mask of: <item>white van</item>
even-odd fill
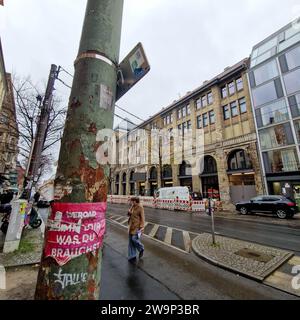
[[[158,199],[172,200],[178,198],[178,200],[189,200],[190,198],[189,188],[187,187],[170,187],[166,188],[161,188],[156,191],[155,196]]]

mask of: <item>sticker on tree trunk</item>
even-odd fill
[[[46,244],[44,250],[45,257],[51,257],[55,259],[57,263],[61,266],[73,259],[79,256],[90,252],[93,253],[102,246],[105,229],[105,221],[106,203],[84,203],[80,204],[76,203],[53,203],[51,207],[51,213],[48,219],[47,227],[45,236],[46,240]]]

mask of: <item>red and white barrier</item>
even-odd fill
[[[174,210],[190,212],[205,212],[205,201],[185,200],[163,199],[159,199],[152,197],[139,197],[141,202],[143,206],[174,211]],[[131,196],[109,195],[107,199],[108,203],[117,204],[129,204]]]

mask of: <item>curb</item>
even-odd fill
[[[269,275],[275,271],[281,266],[287,262],[290,258],[294,256],[294,253],[288,253],[288,251],[284,257],[283,257],[282,261],[275,263],[272,271],[267,274],[266,273],[262,276],[258,276],[241,270],[240,269],[229,266],[228,265],[218,261],[202,253],[201,252],[197,247],[195,243],[196,237],[192,242],[192,251],[199,257],[207,262],[219,267],[228,271],[233,272],[239,275],[245,276],[245,277],[259,282],[263,282]]]

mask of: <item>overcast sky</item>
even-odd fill
[[[300,16],[300,0],[135,0],[124,0],[124,9],[120,61],[139,42],[143,43],[151,68],[150,72],[135,87],[119,100],[118,104],[141,118],[146,119],[187,92],[192,90],[221,72],[227,67],[250,55],[253,46],[286,24]],[[7,72],[13,72],[23,76],[30,75],[34,82],[46,82],[51,63],[61,65],[73,74],[73,62],[77,54],[86,4],[86,0],[4,0],[5,6],[0,6],[0,30]],[[56,88],[58,93],[64,97],[66,105],[70,91],[58,82]],[[65,74],[63,78],[66,83],[71,84],[73,80]],[[117,111],[121,116],[128,116],[125,112]],[[133,122],[138,122],[135,118],[129,117]]]
[[[145,119],[187,92],[194,89],[220,72],[226,67],[232,65],[250,54],[252,46],[300,15],[299,0],[125,0],[120,60],[139,42],[143,43],[152,71],[119,101],[119,105]],[[34,82],[46,81],[51,63],[59,65],[73,73],[73,62],[77,53],[86,4],[86,0],[4,0],[5,6],[0,6],[0,29],[7,72],[13,71],[20,75],[30,75]],[[67,104],[69,92],[59,82],[56,86],[58,92],[64,95]],[[63,79],[70,84],[72,79],[64,74]]]

